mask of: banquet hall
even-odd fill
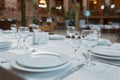
[[[120,20],[120,0],[0,0],[0,80],[119,80],[120,78]]]

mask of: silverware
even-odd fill
[[[73,67],[66,72],[61,75],[60,75],[53,80],[61,80],[75,72],[82,68],[84,65],[85,64],[80,64],[78,65],[74,67]]]

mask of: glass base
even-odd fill
[[[107,67],[101,63],[99,62],[92,62],[90,63],[85,65],[84,68],[86,70],[94,72],[100,72],[104,71]]]

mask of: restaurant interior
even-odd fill
[[[120,0],[0,0],[0,80],[119,80],[120,70]]]
[[[23,23],[24,26],[28,26],[36,21],[39,26],[41,26],[40,29],[47,32],[54,32],[54,31],[59,29],[61,30],[65,30],[68,25],[69,21],[73,15],[73,20],[78,22],[78,25],[81,30],[85,28],[89,28],[91,26],[86,26],[85,24],[97,25],[101,25],[101,32],[106,33],[111,32],[109,33],[114,33],[118,36],[117,37],[116,41],[119,41],[120,32],[119,28],[120,22],[120,1],[118,0],[41,0],[41,3],[40,0],[25,0],[23,5],[21,1],[22,0],[1,0],[0,3],[0,29],[6,30],[10,29],[11,24],[17,24],[18,28]],[[85,11],[87,11],[89,12],[89,16],[85,15]],[[75,13],[77,14],[78,20],[76,19],[75,18]],[[78,3],[79,8],[77,11],[76,9]],[[79,13],[76,13],[77,12]]]

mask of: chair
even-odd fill
[[[40,26],[40,28],[42,31],[49,32],[53,32],[54,28],[54,23],[53,22],[49,23],[49,24],[44,26]]]
[[[0,29],[5,30],[10,30],[11,22],[7,21],[0,21]]]

